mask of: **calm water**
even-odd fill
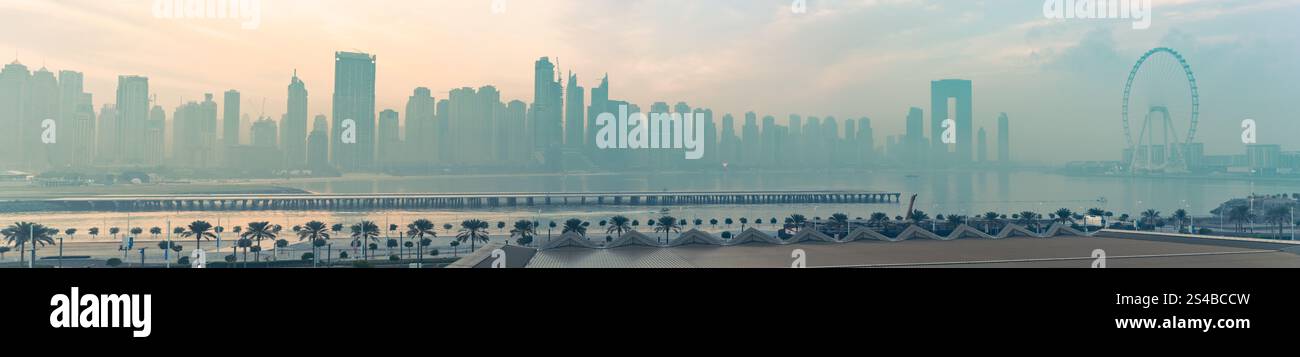
[[[1095,207],[1132,215],[1151,207],[1166,213],[1183,207],[1197,215],[1204,215],[1224,201],[1252,193],[1300,193],[1300,182],[1261,182],[1218,180],[1083,177],[1031,172],[993,173],[924,173],[878,172],[874,173],[828,173],[800,174],[790,173],[691,175],[687,174],[555,176],[549,175],[371,179],[341,179],[328,182],[288,182],[284,185],[325,193],[490,192],[494,191],[531,192],[722,190],[869,190],[918,194],[917,208],[931,213],[976,215],[989,210],[1008,213],[1030,210],[1045,214],[1062,207],[1078,210]],[[473,217],[490,221],[496,234],[496,222],[529,219],[546,223],[575,217],[594,222],[619,214],[643,221],[658,216],[658,207],[626,206],[557,207],[509,208],[457,211],[302,212],[294,211],[220,212],[156,212],[131,214],[83,212],[6,215],[3,221],[32,220],[60,228],[78,228],[82,237],[88,227],[100,227],[106,237],[107,227],[156,227],[178,226],[200,219],[229,227],[264,220],[290,227],[312,220],[349,224],[368,218],[385,227],[390,223],[402,226],[417,218],[429,218],[439,226]],[[842,212],[852,217],[866,217],[876,211],[901,216],[906,207],[898,204],[809,204],[801,205],[765,205],[669,207],[673,216],[690,220],[723,218],[781,218],[797,212],[812,217]]]

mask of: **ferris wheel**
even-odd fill
[[[1194,74],[1184,57],[1177,51],[1163,46],[1148,51],[1140,57],[1130,72],[1123,91],[1122,119],[1128,151],[1126,157],[1132,173],[1147,172],[1187,172],[1188,144],[1194,142],[1199,120],[1199,92]],[[1132,125],[1131,114],[1138,114],[1138,126]],[[1187,129],[1179,132],[1180,127]],[[1134,108],[1139,112],[1131,112]]]

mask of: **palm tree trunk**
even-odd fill
[[[25,242],[23,242],[19,244],[19,253],[18,251],[20,258],[20,267],[24,262],[25,264],[25,255],[26,257],[25,250]]]

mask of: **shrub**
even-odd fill
[[[347,252],[346,251],[342,251],[341,253],[340,251],[339,258],[342,259],[347,259],[349,256]]]
[[[373,268],[373,266],[370,262],[362,260],[360,260],[352,262],[352,267],[355,268]]]
[[[180,265],[190,265],[190,257],[186,256],[182,256],[177,260],[177,264]]]
[[[390,255],[389,260],[392,261],[398,261],[402,259],[397,255]]]
[[[106,261],[107,266],[112,267],[117,267],[121,265],[122,265],[123,261],[119,258],[111,258]]]
[[[724,239],[731,239],[732,237],[732,233],[729,231],[725,231],[721,233],[721,237]]]
[[[306,252],[301,255],[301,260],[304,261],[311,261],[315,259],[314,254],[310,252]]]
[[[1214,231],[1208,228],[1201,228],[1198,230],[1198,234],[1203,235],[1210,235],[1214,234]]]
[[[429,252],[429,255],[433,256],[437,256],[441,253],[436,249],[434,249]]]
[[[224,261],[228,263],[234,263],[238,260],[235,254],[231,254],[224,257]]]

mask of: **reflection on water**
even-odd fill
[[[1063,207],[1078,211],[1097,206],[1114,212],[1135,214],[1150,207],[1167,213],[1182,207],[1197,215],[1205,215],[1223,201],[1252,193],[1300,193],[1300,183],[1286,182],[1253,183],[1249,181],[1089,177],[1073,177],[1037,172],[918,173],[913,175],[897,172],[856,173],[811,173],[768,173],[609,175],[498,175],[463,177],[351,179],[346,178],[327,182],[287,182],[283,185],[325,193],[550,192],[720,190],[860,190],[904,193],[904,204],[811,204],[671,207],[673,215],[693,221],[730,218],[781,218],[797,212],[813,218],[843,211],[851,217],[867,217],[873,212],[884,212],[892,216],[903,215],[908,195],[918,194],[917,208],[933,213],[977,215],[987,211],[1009,213],[1030,210],[1045,214]],[[169,219],[173,228],[201,218],[228,227],[262,219],[289,227],[311,220],[349,224],[364,219],[374,220],[386,227],[389,223],[402,225],[418,218],[429,218],[439,225],[477,217],[494,223],[525,219],[557,223],[576,217],[595,222],[620,213],[642,221],[657,216],[659,207],[627,206],[485,208],[472,211],[291,212],[287,211],[227,212],[150,212],[130,214],[130,227],[166,227]],[[5,221],[32,220],[63,228],[79,228],[84,236],[86,228],[98,227],[106,233],[108,227],[128,228],[127,213],[80,213],[6,214]]]

